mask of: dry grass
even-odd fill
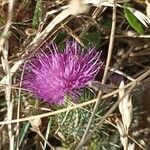
[[[149,45],[150,32],[149,28],[150,24],[149,18],[143,14],[146,9],[146,5],[135,0],[131,2],[134,6],[137,17],[143,25],[144,33],[139,35],[128,23],[123,12],[123,4],[126,2],[119,3],[114,0],[110,4],[106,1],[102,2],[98,5],[90,4],[85,4],[85,1],[72,0],[70,4],[67,0],[56,1],[38,0],[33,2],[30,0],[12,1],[14,0],[2,0],[0,3],[0,28],[1,32],[0,41],[0,50],[1,54],[0,69],[0,149],[8,149],[12,150],[17,149],[54,149],[73,149],[80,150],[81,148],[97,150],[98,149],[110,149],[110,147],[115,150],[122,148],[121,144],[122,141],[125,150],[146,149],[149,145],[149,124],[150,111],[148,107],[150,93],[145,97],[144,92],[150,89],[150,43]],[[104,86],[114,87],[107,94],[100,88],[98,92],[91,89],[85,89],[82,95],[77,103],[70,102],[63,106],[54,106],[36,99],[27,91],[21,88],[23,72],[24,69],[20,69],[26,60],[33,56],[44,43],[53,40],[61,47],[65,40],[71,37],[75,39],[83,46],[88,47],[90,43],[96,45],[97,50],[102,50],[102,59],[104,63],[102,70],[95,79],[100,82]],[[118,108],[119,104],[125,99],[127,95],[132,95],[132,101],[133,107],[132,111],[128,114],[133,113],[133,118],[131,124],[126,128],[123,112],[119,113]],[[123,80],[126,84],[121,88],[119,88],[119,83]],[[123,131],[125,131],[125,137],[121,138],[121,142],[120,141],[119,133],[122,136]],[[143,118],[144,124],[140,124],[139,117]],[[117,94],[124,90],[123,94],[119,97]],[[142,131],[142,139],[139,138]],[[134,143],[132,146],[130,143]]]

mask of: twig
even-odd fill
[[[97,129],[97,128],[101,126],[104,121],[109,115],[111,113],[115,110],[120,102],[120,100],[121,102],[123,98],[124,98],[132,91],[136,84],[136,82],[134,83],[133,84],[126,92],[122,98],[118,99],[114,105],[110,108],[102,118],[97,125],[87,136],[84,140],[84,143],[82,144],[84,144],[90,139],[92,135]]]
[[[12,20],[12,16],[13,10],[14,0],[9,0],[8,7],[8,13],[7,20],[3,33],[1,34],[0,41],[0,51],[2,51],[2,55],[1,59],[3,63],[3,68],[6,74],[6,77],[5,84],[9,86],[5,87],[5,97],[7,104],[7,120],[10,121],[11,121],[13,112],[13,105],[11,99],[11,76],[9,63],[8,58],[8,46],[6,49],[5,46],[6,39],[9,33],[8,34],[11,24]],[[12,131],[12,126],[10,123],[8,126],[9,143],[9,149],[12,150],[14,149],[14,137]]]
[[[26,56],[28,56],[28,53],[33,51],[34,50],[38,47],[40,46],[40,45],[43,41],[50,33],[56,26],[57,25],[59,24],[71,15],[76,15],[82,13],[79,7],[79,9],[76,8],[77,13],[73,12],[72,13],[72,8],[68,7],[65,9],[54,18],[47,26],[42,32],[38,33],[37,34],[31,43],[25,48],[24,52],[20,54],[21,60],[19,57],[19,60],[17,59],[19,61],[15,62],[14,66],[12,66],[10,70],[11,70],[11,77],[15,71],[20,67],[20,65],[24,63]],[[0,82],[2,85],[5,82],[6,78],[6,76],[4,76]],[[71,7],[75,7],[77,6],[73,6]],[[66,21],[65,23],[67,23]],[[0,47],[1,49],[1,45]]]
[[[20,86],[19,93],[18,103],[17,112],[17,119],[21,118],[20,117],[20,104],[21,98],[21,94],[22,88],[21,90],[23,77],[24,73],[24,69],[26,64],[26,62],[23,67],[23,70],[21,76],[20,83],[19,88]],[[20,140],[19,133],[19,122],[17,122],[17,128],[16,133],[17,139],[16,146],[16,150],[19,150],[19,144]]]
[[[103,85],[106,82],[107,76],[108,71],[110,63],[112,53],[114,41],[115,32],[116,20],[116,11],[115,0],[113,2],[114,5],[113,8],[112,26],[111,30],[110,41],[108,51],[107,61],[106,64],[103,77],[102,82]],[[85,131],[82,137],[80,142],[77,147],[76,150],[80,150],[88,133],[91,125],[92,123],[92,121],[97,111],[97,110],[102,98],[102,91],[99,91],[97,98],[97,101],[96,102],[93,110],[88,123]]]
[[[147,71],[139,77],[134,81],[131,83],[133,83],[130,88],[126,91],[123,97],[117,100],[114,104],[106,113],[99,122],[95,128],[94,126],[94,129],[88,134],[84,140],[84,143],[81,144],[83,145],[90,139],[92,135],[97,129],[98,128],[102,125],[105,120],[109,115],[111,113],[116,109],[118,105],[122,100],[123,99],[132,91],[136,84],[145,78],[150,75],[150,69]]]
[[[42,118],[54,115],[65,112],[69,110],[74,110],[74,109],[89,105],[96,102],[96,99],[92,99],[92,100],[78,104],[74,106],[69,107],[71,108],[66,108],[51,112],[50,112],[43,114],[32,116],[24,118],[16,119],[9,121],[2,121],[1,120],[0,125],[5,125],[13,123],[27,121],[39,118]],[[137,84],[148,76],[150,75],[150,69],[148,70],[139,77],[136,79],[135,80],[135,81],[129,83],[122,88],[125,89],[134,84],[135,83]],[[105,99],[112,96],[113,95],[119,92],[119,89],[116,90],[110,93],[106,94],[103,97],[102,95],[102,99]]]
[[[53,115],[59,114],[60,113],[65,112],[69,110],[73,110],[80,107],[86,106],[92,104],[96,102],[96,99],[92,99],[92,100],[78,104],[75,106],[71,106],[70,108],[66,108],[59,110],[47,113],[34,116],[32,116],[24,118],[16,119],[9,121],[2,121],[1,120],[0,125],[4,125],[13,123],[26,121],[39,118],[47,117]],[[102,95],[102,99],[105,99],[114,95],[115,93],[116,95],[119,91],[118,89],[110,93],[106,94],[103,96]],[[125,89],[132,85],[134,81],[132,82],[131,82],[124,86]],[[150,74],[150,71],[149,72]]]
[[[63,21],[71,15],[77,15],[84,12],[88,9],[87,5],[82,2],[83,1],[77,0],[70,0],[70,2],[67,8],[65,9],[52,20],[42,32],[38,32],[33,40],[26,49],[27,51],[25,55],[27,55],[28,52],[29,54],[29,50],[31,51],[37,48],[41,43],[48,35],[54,28],[57,25],[61,22]]]
[[[135,143],[142,149],[144,150],[144,147],[139,143],[132,137],[129,135],[127,135],[129,139],[130,139]],[[117,126],[113,123],[111,122],[107,119],[105,119],[106,122],[111,125],[117,129]],[[81,107],[79,108],[91,114],[92,112],[89,110],[85,108]],[[100,115],[96,114],[94,115],[100,118],[102,118]],[[76,104],[72,102],[73,105],[77,105]]]
[[[109,68],[109,70],[123,76],[124,77],[131,81],[134,81],[135,79],[121,71],[116,69],[117,68]]]

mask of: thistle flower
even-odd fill
[[[99,58],[100,58],[100,53],[95,51],[94,47],[90,49],[85,54],[83,51],[75,40],[71,40],[73,41],[67,41],[66,44],[65,48],[63,52],[60,52],[57,47],[54,43],[51,43],[50,46],[46,45],[49,50],[48,52],[46,51],[44,52],[42,48],[34,57],[27,61],[25,67],[25,71],[23,79],[23,87],[28,90],[32,93],[38,98],[44,101],[46,101],[50,103],[58,104],[62,104],[64,101],[64,95],[68,95],[75,99],[79,96],[81,89],[88,85],[88,83],[93,81],[102,64],[102,63]]]

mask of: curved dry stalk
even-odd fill
[[[92,135],[97,129],[98,128],[102,125],[105,120],[109,115],[111,113],[115,110],[120,102],[133,90],[136,85],[137,83],[138,85],[138,81],[139,82],[145,78],[150,75],[150,69],[147,71],[139,77],[134,81],[132,83],[128,90],[126,91],[123,97],[117,100],[114,104],[106,113],[99,122],[95,128],[94,126],[94,129],[88,134],[84,140],[85,141],[81,144],[83,145],[90,139]]]
[[[1,120],[0,125],[6,125],[8,124],[20,122],[32,120],[33,119],[46,117],[58,114],[64,112],[65,112],[69,110],[73,110],[77,108],[78,108],[92,104],[96,102],[96,99],[92,99],[92,100],[78,104],[74,105],[76,106],[71,106],[70,108],[66,108],[59,110],[51,112],[38,115],[34,116],[27,117],[18,119],[16,119],[9,121],[2,121]],[[105,99],[114,95],[120,91],[118,89],[110,93],[106,94],[103,96],[102,95],[102,99]],[[124,86],[125,89],[132,85],[134,83],[132,82],[128,83],[128,84]]]
[[[110,39],[110,41],[108,51],[107,59],[105,68],[103,77],[102,82],[102,84],[106,84],[105,83],[107,79],[107,76],[110,63],[113,49],[114,39],[115,35],[116,19],[116,11],[115,0],[113,2],[114,6],[113,7],[112,25]],[[89,132],[90,127],[92,123],[94,117],[97,111],[99,105],[102,99],[102,91],[99,91],[97,98],[97,100],[95,104],[91,115],[85,131],[82,137],[80,142],[77,147],[76,150],[80,150],[83,144],[85,139]]]
[[[20,86],[19,91],[19,92],[18,96],[19,94],[18,99],[17,114],[17,118],[18,120],[20,116],[20,112],[21,98],[22,87],[21,89],[22,86],[22,83],[24,72],[25,67],[26,63],[25,63],[23,67],[23,70],[21,76],[20,83],[19,88]],[[16,146],[16,150],[19,150],[19,139],[20,141],[19,132],[19,122],[18,121],[16,127],[17,125],[16,135],[17,139]]]
[[[66,108],[59,110],[51,112],[50,112],[43,114],[32,116],[24,118],[16,119],[9,121],[2,121],[1,120],[0,125],[5,125],[14,123],[19,122],[27,121],[38,118],[42,118],[58,114],[64,112],[68,111],[69,110],[74,110],[74,109],[89,105],[90,104],[92,104],[96,102],[96,99],[92,99],[92,100],[78,104],[74,106],[69,107],[71,108]],[[150,69],[148,70],[136,79],[135,80],[135,81],[129,83],[122,88],[126,88],[125,89],[127,88],[134,84],[137,84],[148,76],[150,75]],[[102,99],[105,99],[119,92],[119,89],[116,90],[108,94],[105,94],[103,97],[102,95]]]
[[[137,145],[142,149],[144,150],[144,147],[139,143],[132,137],[129,135],[127,135],[129,139],[130,139]],[[106,119],[105,120],[106,122],[117,129],[117,126],[113,123]],[[91,111],[85,108],[81,107],[78,109],[81,109],[89,113],[93,113]],[[100,115],[96,114],[94,115],[100,118],[102,118]],[[71,103],[74,105],[75,105],[73,102]]]
[[[7,120],[10,121],[12,120],[13,110],[13,103],[11,99],[11,81],[12,83],[11,78],[10,67],[8,57],[9,57],[8,54],[8,49],[7,45],[5,45],[7,41],[8,33],[9,35],[9,30],[11,25],[12,19],[13,10],[14,0],[9,0],[8,5],[8,14],[7,19],[4,30],[3,31],[0,38],[0,51],[2,51],[2,55],[1,58],[3,69],[6,75],[5,81],[4,81],[6,85],[9,85],[5,87],[5,97],[7,105]],[[10,123],[8,126],[9,143],[9,149],[12,150],[14,149],[14,136],[12,132],[12,126]]]

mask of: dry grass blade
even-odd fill
[[[147,0],[145,1],[147,6],[146,9],[147,18],[148,16],[150,19],[150,1]]]
[[[92,135],[97,129],[97,128],[101,126],[104,121],[109,115],[110,113],[114,111],[120,102],[132,91],[136,84],[145,78],[150,75],[150,69],[147,71],[139,77],[133,82],[132,81],[131,87],[127,90],[122,98],[117,100],[115,104],[109,109],[99,122],[97,126],[95,127],[94,128],[86,137],[84,140],[84,142],[82,142],[82,146],[90,139]],[[80,144],[79,146],[81,146]]]
[[[116,18],[116,9],[115,0],[113,1],[113,5],[114,3],[113,10],[112,25],[110,39],[109,47],[108,50],[108,54],[105,68],[103,77],[102,82],[102,84],[106,84],[105,83],[107,79],[107,76],[110,63],[112,53],[113,49],[114,40],[115,34]],[[81,149],[81,148],[88,133],[94,117],[96,112],[97,112],[98,107],[102,97],[102,93],[100,90],[97,97],[96,103],[93,109],[93,111],[90,118],[85,131],[83,135],[81,140],[76,149],[77,150]]]
[[[75,109],[81,107],[88,105],[89,105],[96,102],[97,99],[92,99],[92,100],[85,102],[84,102],[80,104],[76,104],[75,106],[71,106],[70,108],[64,108],[56,111],[45,113],[42,114],[29,117],[22,118],[18,119],[16,119],[9,121],[2,121],[1,120],[0,125],[4,125],[14,123],[26,121],[28,121],[33,119],[46,117],[60,113]],[[102,95],[102,99],[105,99],[114,95],[120,91],[118,90],[116,90],[112,92],[104,95],[103,97]],[[129,87],[134,83],[136,82],[134,81],[135,82],[130,82],[130,83],[124,86],[124,88],[128,88]],[[148,76],[150,73],[150,69],[147,73],[146,71],[146,75],[148,72]]]
[[[129,143],[128,148],[128,150],[135,150],[135,144],[133,143],[134,144]]]
[[[149,0],[141,3],[137,0],[132,1],[126,0],[50,0],[37,0],[33,2],[32,0],[25,0],[14,3],[14,0],[0,0],[0,11],[1,15],[0,20],[0,54],[1,52],[0,61],[0,149],[20,150],[33,149],[39,150],[50,149],[56,150],[63,149],[111,149],[116,150],[124,148],[124,150],[132,150],[149,148],[148,142],[150,137],[147,133],[149,126],[149,116],[148,99],[149,95],[150,75],[149,61],[150,62],[149,43],[150,31],[148,27],[150,23],[149,12]],[[58,53],[63,55],[68,49],[71,54],[73,49],[67,45],[72,39],[79,46],[74,45],[78,52],[78,46],[81,51],[72,55],[71,67],[69,67],[70,60],[65,58],[59,62],[54,62],[49,61],[53,56],[53,49],[57,47]],[[128,19],[125,10],[135,19],[143,32],[139,33],[131,24]],[[98,72],[93,72],[93,79],[89,79],[92,73],[86,70],[86,65],[89,69],[90,63],[92,67],[97,63],[94,69]],[[62,98],[62,104],[49,103],[54,94],[54,102]],[[82,69],[84,65],[80,65],[80,54],[85,56],[82,62],[86,64]],[[86,80],[88,80],[85,85],[81,86],[74,82],[82,83],[81,79]],[[36,90],[34,91],[27,89],[24,85],[25,81],[28,87],[30,85]],[[31,75],[30,82],[26,81],[27,75]],[[44,95],[40,97],[35,93],[39,91]],[[87,56],[93,52],[97,54],[96,56]],[[80,76],[80,70],[83,77],[79,77],[79,81],[75,76]],[[68,73],[67,67],[74,70]],[[33,80],[37,81],[37,87],[34,88],[35,84]],[[43,53],[46,57],[48,61],[44,61]],[[60,96],[64,87],[64,95]],[[98,54],[98,58],[95,62],[94,59]],[[56,47],[50,44],[54,42]],[[50,71],[54,63],[54,69]],[[35,70],[30,68],[31,66],[35,67]],[[73,86],[77,86],[77,92],[76,90]],[[14,10],[18,13],[13,14]],[[144,16],[145,10],[147,14]],[[90,59],[86,62],[86,58]],[[38,60],[40,63],[38,68]],[[77,64],[76,68],[73,64]],[[62,65],[65,68],[61,69]]]
[[[132,107],[131,99],[130,95],[127,95],[119,104],[119,109],[122,116],[122,119],[123,123],[126,133],[127,135],[128,133],[129,127],[131,123],[133,110]],[[119,98],[123,97],[123,96],[125,92],[123,88],[123,90],[120,88],[124,87],[124,83],[123,80],[120,84]]]
[[[122,144],[124,148],[124,150],[133,149],[134,147],[128,144],[128,138],[127,136],[129,131],[129,127],[131,123],[133,110],[132,108],[131,97],[130,98],[129,93],[127,96],[123,98],[123,99],[119,104],[119,109],[122,117],[122,121],[121,121],[118,119],[116,119],[117,128],[120,134],[120,139]],[[124,86],[124,81],[121,81],[119,88],[120,89],[119,94],[119,99],[120,99],[124,96],[125,92],[125,90],[121,88],[125,87]]]
[[[126,134],[126,131],[125,131],[123,123],[117,118],[116,119],[117,128],[120,134],[120,139],[122,144],[124,148],[124,150],[127,150],[128,140],[128,138]]]
[[[9,33],[10,25],[11,27],[12,16],[13,10],[14,0],[9,0],[8,7],[8,15],[6,24],[4,30],[1,35],[0,40],[0,50],[2,51],[2,55],[1,59],[3,63],[3,68],[6,75],[6,77],[5,84],[8,85],[5,89],[5,97],[7,104],[7,119],[9,122],[12,118],[13,112],[13,101],[11,99],[11,81],[10,68],[8,58],[8,49],[5,44],[7,43],[6,39]],[[14,144],[14,136],[12,132],[12,125],[10,124],[9,123],[8,128],[9,140],[10,148],[8,149],[13,150]]]

